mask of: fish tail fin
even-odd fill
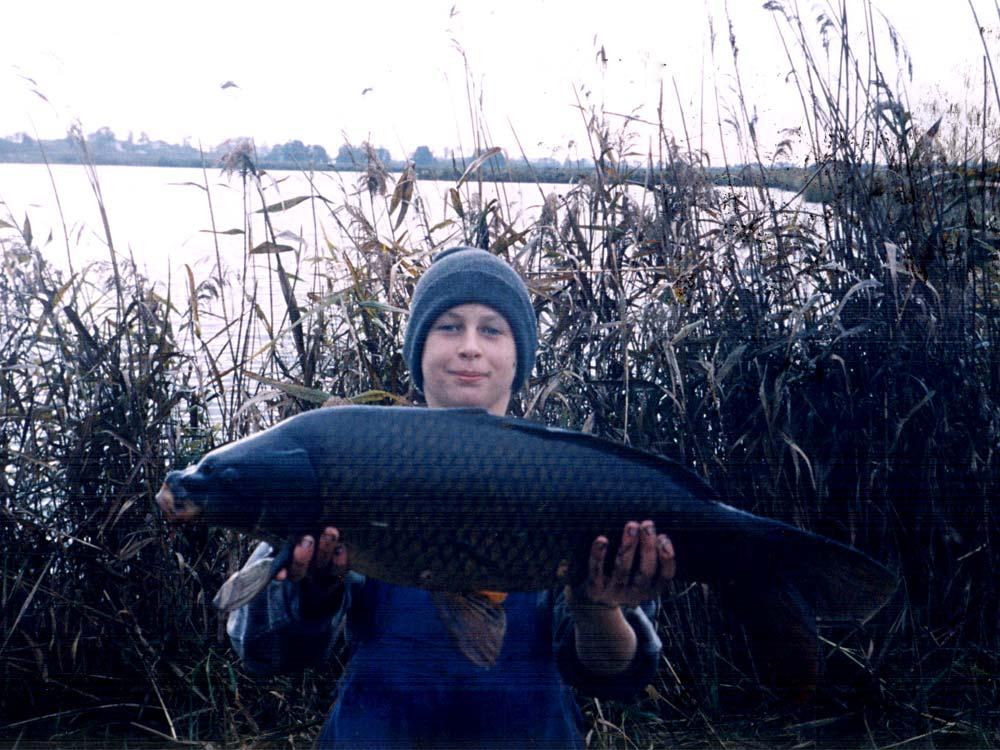
[[[862,622],[870,618],[886,604],[898,586],[898,578],[884,566],[859,551],[824,538],[825,545],[820,555],[804,559],[804,564],[798,567],[797,574],[800,588],[810,600],[816,615],[825,620]]]
[[[472,662],[480,667],[489,668],[495,665],[500,654],[506,630],[506,615],[502,604],[504,597],[495,592],[459,593],[440,591],[431,591],[430,595],[445,626],[451,634],[461,652]]]
[[[733,616],[744,629],[754,665],[761,677],[776,690],[793,702],[804,703],[815,693],[820,671],[820,653],[815,613],[797,586],[786,580],[772,579],[767,585],[744,587],[726,592],[725,598]]]
[[[820,657],[817,620],[859,622],[870,618],[888,601],[897,584],[896,578],[889,570],[862,552],[830,539],[786,526],[777,530],[769,523],[764,535],[747,541],[768,551],[767,562],[760,566],[752,579],[731,577],[722,593],[733,613],[745,629],[756,665],[776,688],[799,700],[805,700],[813,693],[819,677]]]

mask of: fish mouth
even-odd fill
[[[170,523],[180,524],[192,521],[200,515],[201,509],[195,504],[189,500],[185,499],[178,501],[169,486],[165,482],[155,497],[155,499],[166,520]]]

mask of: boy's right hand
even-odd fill
[[[322,583],[337,585],[342,581],[349,568],[347,549],[339,541],[339,531],[333,527],[325,527],[317,546],[311,534],[303,536],[293,550],[292,559],[288,566],[279,570],[274,580],[299,582],[308,576]]]
[[[332,526],[326,526],[317,545],[310,534],[302,537],[293,549],[291,562],[275,574],[274,579],[278,581],[292,581],[299,584],[299,610],[305,618],[322,618],[332,616],[340,607],[344,593],[344,578],[347,574],[347,548],[340,543],[340,532]]]

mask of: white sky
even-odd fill
[[[359,2],[184,0],[155,4],[105,0],[72,3],[36,0],[3,4],[4,35],[0,44],[0,137],[21,131],[59,138],[76,118],[88,133],[107,125],[121,138],[144,131],[153,139],[214,145],[232,136],[253,136],[260,145],[296,139],[323,145],[333,155],[346,136],[353,142],[369,139],[399,158],[425,143],[440,155],[445,147],[471,147],[463,49],[493,143],[517,156],[513,127],[529,156],[564,158],[587,138],[575,99],[654,120],[662,81],[666,124],[680,138],[685,133],[673,87],[676,81],[692,136],[697,137],[700,90],[717,82],[723,101],[734,102],[725,0],[619,0],[600,4],[578,0],[505,0],[501,3],[464,0],[366,0]],[[912,101],[966,99],[965,71],[981,76],[983,50],[967,0],[872,0],[895,24],[913,57]],[[762,8],[762,0],[729,0],[745,90],[759,114],[758,132],[773,144],[780,128],[798,125],[799,107],[772,13]],[[997,55],[998,6],[995,0],[972,0]],[[706,147],[718,161],[718,130],[712,96],[706,97]],[[847,0],[856,44],[863,44],[863,0]],[[800,13],[810,24],[827,1],[799,0]],[[885,68],[895,68],[882,21],[878,19]],[[708,17],[716,19],[715,64],[709,57]],[[21,75],[33,78],[50,103],[36,96]],[[609,60],[605,70],[596,62],[594,53],[603,46]],[[645,150],[647,134],[640,134],[638,146]],[[229,79],[239,88],[220,88]]]

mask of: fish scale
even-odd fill
[[[554,458],[537,444],[549,434],[506,430],[482,430],[474,423],[486,416],[480,413],[448,415],[470,424],[461,433],[461,451],[436,439],[453,432],[454,422],[441,424],[438,431],[426,429],[423,410],[388,431],[375,435],[367,451],[385,457],[381,475],[373,475],[368,464],[352,466],[347,475],[370,477],[366,483],[353,482],[336,490],[338,475],[326,483],[321,472],[326,517],[339,528],[353,556],[367,556],[363,550],[380,549],[377,575],[399,584],[456,589],[461,586],[498,587],[508,590],[535,589],[553,585],[558,567],[599,533],[610,534],[628,519],[650,517],[668,492],[678,493],[661,471],[640,466],[623,473],[620,458],[608,456],[591,442]],[[373,517],[387,527],[373,526],[371,517],[356,524],[337,520],[353,518],[356,504],[363,501],[358,492],[371,499]],[[453,541],[437,545],[435,554],[414,554],[439,534]],[[350,432],[357,436],[366,431],[361,410]],[[542,486],[566,488],[540,496],[536,489]],[[392,537],[409,538],[405,543],[385,544]],[[573,477],[586,473],[586,489]],[[493,533],[476,536],[484,527]],[[522,525],[531,526],[531,534],[525,534]]]

